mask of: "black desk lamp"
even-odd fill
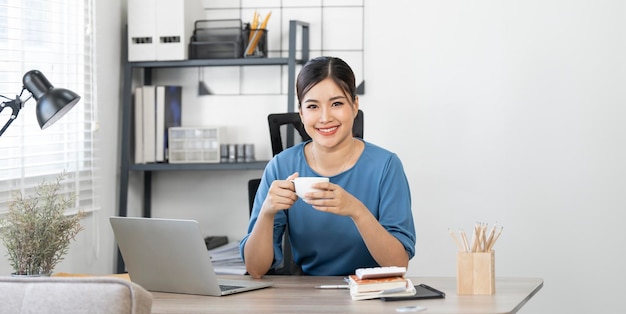
[[[80,100],[80,96],[69,90],[61,88],[54,88],[44,75],[39,70],[31,70],[24,75],[23,80],[23,87],[21,92],[14,100],[0,94],[0,97],[8,100],[0,104],[0,113],[7,107],[12,108],[12,113],[7,122],[0,131],[0,137],[13,121],[17,118],[19,111],[23,108],[23,104],[28,101],[30,97],[23,101],[21,100],[21,96],[26,89],[30,92],[37,102],[36,107],[36,113],[39,124],[42,130],[53,124],[63,116]]]

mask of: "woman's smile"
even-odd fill
[[[338,126],[333,126],[335,127],[323,128],[316,128],[316,129],[321,135],[328,136],[333,135],[337,132],[338,128]]]

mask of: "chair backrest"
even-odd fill
[[[286,230],[284,234],[283,241],[283,250],[284,258],[283,265],[277,269],[272,269],[268,271],[267,275],[301,275],[302,273],[301,267],[294,262],[292,254],[291,249],[288,230]],[[260,177],[248,180],[248,192],[249,210],[249,214],[251,215],[253,208],[255,196],[261,181]]]
[[[268,121],[273,155],[276,155],[286,148],[282,137],[281,130],[281,126],[286,125],[292,127],[297,131],[303,141],[309,140],[310,136],[306,132],[302,123],[298,112],[290,112],[288,113],[276,113],[268,115]],[[364,122],[363,111],[359,109],[354,121],[352,132],[354,137],[363,138],[364,128]]]
[[[309,140],[310,136],[306,132],[302,123],[298,112],[292,112],[288,113],[277,113],[268,115],[268,121],[273,155],[280,153],[290,143],[283,144],[281,130],[281,126],[293,127],[298,133],[303,141]],[[284,234],[283,242],[284,254],[284,259],[282,267],[276,270],[270,270],[267,274],[278,275],[302,275],[302,268],[293,261],[289,237],[288,228]],[[261,179],[256,178],[248,181],[248,190],[249,212],[251,214],[256,193],[260,183]],[[364,130],[364,122],[363,111],[359,110],[355,119],[352,132],[354,137],[363,138]]]
[[[249,214],[251,215],[254,203],[255,195],[256,197],[256,191],[257,191],[260,184],[261,180],[260,178],[253,178],[255,179],[250,179],[248,182],[248,192],[249,210]]]

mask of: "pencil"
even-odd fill
[[[272,12],[270,11],[265,17],[262,23],[260,28],[262,29],[266,29],[268,22]]]
[[[465,248],[465,252],[469,252],[470,250],[467,238],[465,233],[464,230],[460,230],[461,237],[463,241]]]
[[[475,252],[479,250],[480,250],[480,235],[479,226],[477,225],[474,226],[474,231],[472,237],[472,241],[471,252]]]
[[[490,252],[495,244],[495,243],[500,236],[502,232],[503,228],[504,227],[500,227],[500,228],[498,232],[494,237],[490,243],[487,249],[488,252]]]
[[[497,223],[496,223],[491,230],[488,237],[486,241],[486,248],[490,247],[494,237],[496,228],[497,228]]]
[[[314,287],[316,288],[319,289],[349,289],[349,285],[318,285]]]
[[[487,240],[486,233],[487,223],[481,223],[480,227],[481,245],[481,252],[485,252],[486,250],[487,245],[486,244],[486,238]]]
[[[449,233],[457,245],[457,246],[460,252],[464,250],[462,245],[458,238],[456,236],[454,232],[449,228],[448,229]]]
[[[251,22],[249,38],[249,43],[252,39],[253,35],[253,29],[254,31],[257,27],[258,23],[258,14],[256,10],[255,10],[253,14],[253,17]]]

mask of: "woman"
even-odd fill
[[[353,71],[342,59],[331,57],[320,57],[311,60],[304,65],[298,76],[296,86],[301,121],[312,140],[297,144],[275,156],[266,167],[255,199],[247,236],[241,241],[240,248],[248,273],[258,279],[283,262],[282,237],[285,227],[288,225],[294,260],[306,275],[347,275],[355,273],[355,269],[383,266],[407,266],[415,251],[415,232],[411,209],[410,190],[401,162],[396,154],[352,136],[352,129],[359,107]],[[321,191],[308,193],[305,200],[297,197],[291,180],[299,176],[321,176],[330,178],[329,182],[317,183],[315,187]]]

